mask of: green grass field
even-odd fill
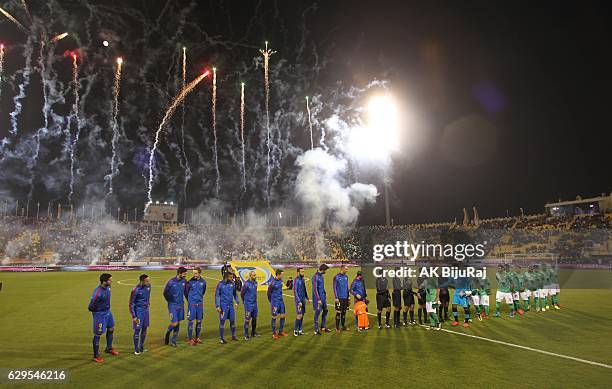
[[[131,322],[128,310],[129,293],[140,272],[117,272],[113,273],[112,310],[116,323],[114,346],[122,353],[116,357],[107,357],[103,365],[91,362],[92,319],[87,307],[91,292],[98,283],[99,273],[0,273],[0,279],[4,284],[0,297],[0,368],[62,368],[70,371],[70,386],[151,387],[195,385],[199,387],[234,387],[250,383],[262,387],[377,387],[418,386],[454,387],[467,385],[481,387],[608,387],[612,379],[612,369],[442,331],[428,331],[418,326],[384,330],[373,329],[366,333],[347,332],[312,336],[312,309],[309,305],[304,325],[306,336],[271,339],[269,305],[263,292],[259,293],[259,332],[264,336],[248,341],[218,344],[218,321],[214,309],[214,290],[220,271],[204,271],[208,283],[203,330],[204,344],[192,347],[185,344],[187,322],[182,322],[179,348],[163,346],[163,336],[169,321],[162,292],[166,281],[176,273],[169,271],[148,272],[152,281],[151,321],[147,341],[149,352],[138,356],[133,355]],[[612,365],[612,291],[608,289],[584,290],[562,290],[560,301],[564,309],[543,313],[531,312],[524,317],[509,318],[504,311],[504,317],[474,323],[470,329],[455,328],[444,322],[445,329],[605,364]],[[295,314],[291,298],[286,296],[287,328],[292,330]],[[331,279],[336,270],[331,268],[326,277],[329,302],[333,302]],[[237,334],[242,335],[243,310],[241,305],[237,312]],[[333,328],[334,314],[331,306],[327,325]],[[350,314],[348,321],[353,328],[354,322]],[[369,312],[376,312],[374,302]],[[371,324],[375,324],[376,318],[371,316]],[[308,269],[307,276],[311,276],[313,269]],[[102,336],[101,350],[106,342]],[[356,270],[349,274],[351,280]]]

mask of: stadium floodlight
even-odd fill
[[[369,102],[367,106],[367,118],[366,125],[351,129],[348,145],[351,154],[359,159],[363,159],[377,161],[386,161],[392,153],[398,150],[398,114],[396,105],[393,98],[388,94],[373,97]]]

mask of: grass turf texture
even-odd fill
[[[235,387],[249,382],[259,386],[296,387],[326,387],[350,385],[354,387],[393,387],[402,382],[447,387],[468,382],[480,387],[606,387],[612,378],[612,369],[587,364],[439,331],[427,331],[419,326],[380,330],[376,328],[376,316],[369,316],[372,328],[368,333],[345,332],[313,336],[313,306],[308,305],[304,325],[305,336],[271,339],[269,304],[263,291],[258,294],[259,310],[258,331],[263,335],[248,342],[243,341],[243,306],[237,308],[237,335],[242,341],[218,344],[218,320],[214,308],[214,289],[221,272],[213,270],[202,273],[208,279],[201,346],[186,345],[187,321],[182,321],[178,349],[162,345],[169,318],[162,292],[165,282],[176,273],[171,271],[152,271],[151,322],[146,345],[150,352],[137,356],[133,355],[132,328],[128,310],[129,293],[140,272],[113,272],[112,309],[116,324],[114,345],[122,354],[116,357],[102,354],[106,361],[100,365],[91,361],[92,316],[86,309],[92,290],[98,283],[99,273],[0,273],[4,286],[0,294],[0,368],[61,368],[70,370],[70,386],[101,385],[118,387],[187,385],[194,384],[200,387]],[[509,318],[504,304],[502,318],[492,318],[481,323],[475,320],[469,329],[451,327],[445,322],[443,328],[612,365],[612,312],[609,308],[612,293],[610,289],[581,290],[565,288],[559,297],[563,310],[543,313],[530,312],[524,317]],[[291,335],[295,313],[292,297],[286,297],[287,316],[286,331]],[[331,269],[326,276],[327,302],[333,305],[332,278],[338,269]],[[327,326],[334,329],[335,310],[330,305]],[[375,292],[369,289],[370,313],[375,313]],[[346,322],[354,331],[354,320],[350,311]],[[311,277],[315,269],[307,269],[307,277]],[[104,349],[106,339],[102,336],[100,348]],[[226,323],[226,340],[229,336],[229,323]],[[356,270],[352,269],[349,274],[351,281]],[[288,269],[285,278],[295,271]],[[491,304],[494,313],[494,291]]]

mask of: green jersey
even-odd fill
[[[479,288],[478,292],[480,296],[489,296],[491,293],[491,288],[490,281],[486,278],[484,279],[479,280],[480,286],[480,290]]]
[[[511,288],[512,282],[510,275],[508,272],[499,272],[496,274],[497,282],[498,280],[497,290],[503,293],[509,293],[511,292]]]
[[[544,275],[542,271],[536,271],[532,274],[534,274],[536,287],[538,289],[542,289],[544,286],[545,279]]]
[[[520,272],[515,272],[516,277],[515,277],[517,282],[515,286],[515,290],[518,291],[523,291],[525,288],[525,278],[524,273]]]
[[[524,280],[524,284],[526,288],[533,291],[537,289],[536,280],[536,278],[533,272],[527,271],[529,272],[527,272],[523,274]]]
[[[426,293],[426,302],[431,302],[435,303],[437,302],[438,292],[438,285],[437,278],[430,278],[425,281]]]

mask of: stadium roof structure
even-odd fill
[[[587,206],[591,206],[591,208],[596,208],[596,212],[612,212],[612,194],[608,196],[601,196],[583,199],[578,197],[576,200],[564,201],[553,203],[544,204],[546,209],[549,213],[574,213],[573,211],[567,212],[568,211]],[[566,212],[556,212],[563,210]]]

